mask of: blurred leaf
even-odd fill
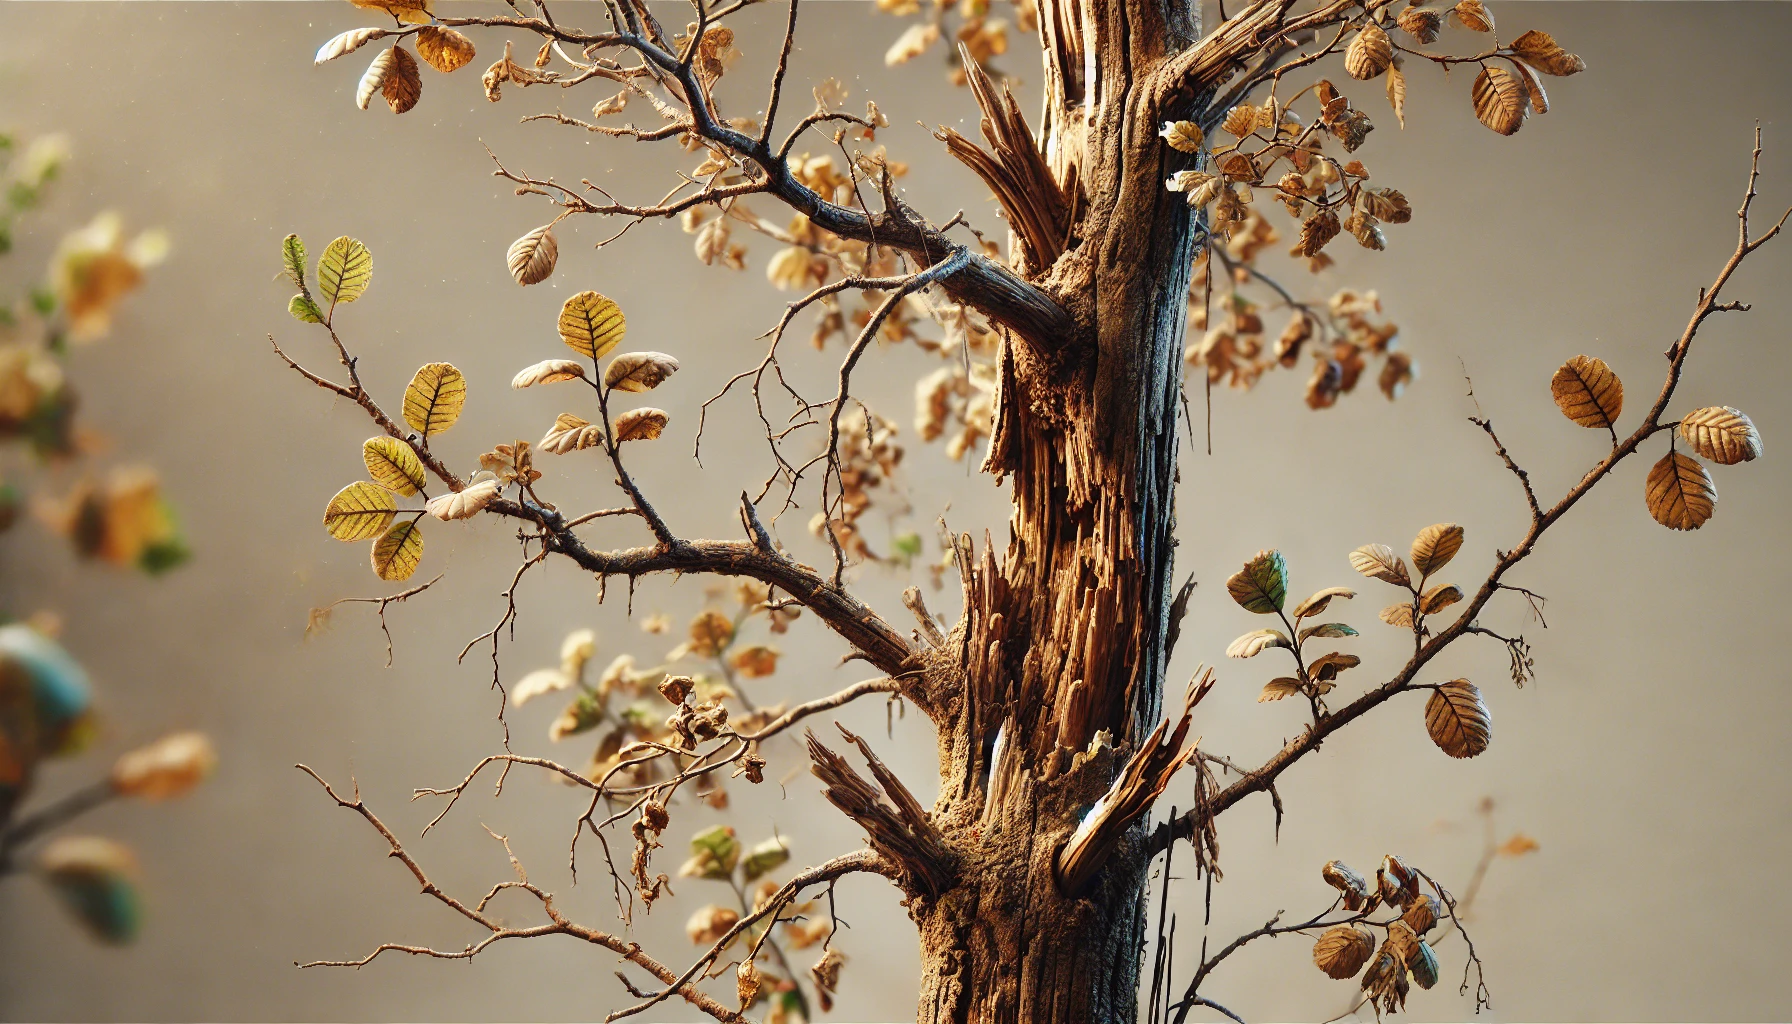
[[[117,945],[132,942],[140,930],[142,915],[136,859],[128,848],[110,839],[88,836],[66,836],[51,840],[39,857],[39,868],[68,911],[102,942]]]
[[[790,860],[791,855],[788,846],[782,838],[776,837],[760,842],[747,851],[740,864],[744,880],[749,883],[774,870]]]
[[[217,754],[208,736],[199,732],[182,732],[166,736],[148,745],[126,753],[115,762],[110,775],[113,790],[121,795],[156,801],[183,795],[208,777],[216,766]]]

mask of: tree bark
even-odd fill
[[[912,897],[909,908],[920,927],[923,967],[918,1019],[929,1022],[1134,1021],[1145,930],[1145,824],[1137,822],[1084,892],[1064,893],[1053,868],[1055,855],[1161,717],[1172,573],[1178,410],[1189,276],[1198,236],[1192,210],[1162,184],[1181,158],[1158,138],[1159,122],[1180,112],[1162,110],[1153,72],[1198,36],[1198,8],[1178,0],[1048,0],[1040,6],[1047,95],[1038,148],[1061,195],[1030,200],[1062,209],[1006,210],[1019,232],[1020,265],[1071,315],[1069,336],[1009,340],[1001,354],[997,419],[986,470],[1012,479],[1013,512],[1006,551],[959,538],[965,617],[933,658],[930,687],[941,730],[942,792],[931,817],[951,854],[954,883],[936,897]],[[1013,143],[996,113],[985,133],[1018,179]],[[1064,242],[1042,237],[1040,224],[1066,224]]]

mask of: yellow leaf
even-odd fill
[[[561,359],[550,359],[532,365],[519,372],[513,379],[512,387],[518,389],[543,384],[583,378],[585,374],[583,366],[579,361]]]
[[[458,492],[450,492],[430,500],[425,507],[429,514],[445,521],[469,518],[479,513],[497,497],[501,490],[501,483],[495,479],[484,479],[470,484]]]
[[[418,567],[423,551],[423,538],[414,520],[395,524],[372,545],[371,560],[374,571],[381,579],[389,581],[401,581],[410,577]]]
[[[1260,111],[1254,104],[1244,103],[1230,108],[1222,122],[1222,130],[1242,139],[1254,133],[1259,125]]]
[[[1390,64],[1387,72],[1386,91],[1391,106],[1400,126],[1404,129],[1404,107],[1407,90],[1405,75],[1398,61]]]
[[[1673,530],[1696,530],[1711,518],[1717,496],[1712,482],[1703,465],[1693,458],[1678,452],[1670,452],[1652,468],[1646,480],[1646,501],[1649,512],[1656,521]]]
[[[323,522],[331,536],[343,541],[364,540],[378,535],[389,526],[397,510],[397,503],[391,492],[371,482],[359,481],[342,489],[328,502]]]
[[[1578,354],[1565,362],[1551,378],[1551,392],[1558,406],[1571,421],[1588,428],[1613,428],[1622,411],[1624,394],[1621,381],[1603,360]]]
[[[1696,410],[1682,419],[1678,432],[1699,455],[1723,465],[1732,465],[1758,458],[1763,452],[1762,442],[1756,427],[1747,415],[1731,407],[1709,407]]]
[[[452,365],[444,362],[431,362],[419,368],[406,390],[403,405],[403,414],[407,423],[426,438],[442,432],[452,427],[461,414],[465,402],[466,386],[462,373]]]
[[[372,263],[370,251],[358,240],[343,236],[330,242],[319,259],[316,273],[320,294],[333,304],[354,301],[366,291],[371,281]]]
[[[1524,833],[1520,832],[1514,834],[1498,848],[1499,855],[1509,857],[1519,857],[1540,849],[1538,841]]]
[[[1490,715],[1477,687],[1466,679],[1458,679],[1443,684],[1434,690],[1426,705],[1425,717],[1428,733],[1438,747],[1452,758],[1474,757],[1488,749],[1491,737]]]
[[[1204,140],[1204,134],[1197,123],[1189,121],[1164,122],[1159,134],[1175,151],[1191,154],[1198,152]]]
[[[507,253],[507,264],[510,272],[519,285],[527,286],[538,283],[551,275],[557,263],[558,250],[557,241],[551,230],[551,224],[534,229],[519,238],[511,245]]]
[[[614,421],[615,434],[617,442],[658,438],[670,419],[665,411],[654,408],[641,408],[621,413]]]
[[[680,368],[679,360],[667,354],[659,352],[635,352],[620,355],[611,361],[604,374],[604,383],[606,387],[629,392],[643,392],[651,390],[667,379]]]
[[[450,73],[470,63],[476,56],[475,47],[468,37],[450,28],[428,25],[417,32],[415,42],[419,55],[435,69],[444,73]]]
[[[1477,117],[1484,125],[1500,134],[1510,136],[1521,128],[1526,112],[1527,98],[1522,85],[1512,73],[1498,68],[1484,67],[1472,85],[1471,96]]]
[[[624,314],[615,302],[594,291],[583,291],[568,298],[563,305],[558,324],[559,331],[564,342],[575,351],[589,358],[597,359],[607,354],[622,340],[626,327]]]
[[[1412,544],[1411,553],[1413,564],[1422,577],[1427,576],[1446,565],[1459,551],[1463,541],[1464,531],[1458,524],[1442,523],[1427,527],[1419,533]]]
[[[420,459],[409,445],[395,438],[383,436],[368,439],[363,446],[364,461],[374,481],[391,490],[406,496],[415,495],[426,483],[425,469]]]

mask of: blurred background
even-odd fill
[[[420,362],[452,360],[470,381],[465,416],[435,447],[464,472],[495,443],[541,435],[560,397],[508,389],[516,369],[563,353],[552,325],[565,296],[592,287],[622,302],[632,347],[672,352],[685,369],[652,397],[672,418],[656,449],[633,458],[645,488],[684,536],[736,536],[735,496],[769,469],[744,399],[722,402],[699,468],[689,456],[700,401],[754,359],[784,300],[762,274],[775,245],[755,244],[744,272],[700,265],[676,224],[645,224],[599,251],[613,225],[563,221],[559,270],[547,284],[520,290],[504,269],[505,246],[552,214],[493,179],[486,146],[514,169],[656,198],[670,182],[671,154],[517,117],[556,108],[551,90],[512,90],[494,107],[471,72],[426,75],[421,105],[402,118],[352,102],[365,54],[314,68],[312,52],[337,31],[380,21],[343,3],[0,5],[0,122],[23,135],[66,132],[75,156],[46,214],[72,224],[104,208],[168,230],[171,255],[121,308],[111,341],[72,353],[69,368],[118,457],[153,461],[184,524],[193,560],[162,580],[89,572],[31,523],[0,542],[5,605],[62,612],[65,643],[90,669],[106,716],[98,750],[115,753],[170,729],[205,729],[220,749],[216,778],[178,805],[109,805],[83,825],[130,841],[142,861],[147,904],[139,943],[119,950],[87,942],[37,885],[0,884],[0,1016],[10,1019],[474,1020],[599,1018],[624,998],[612,956],[567,939],[501,943],[467,964],[385,957],[363,970],[295,969],[294,961],[362,956],[383,940],[459,948],[477,933],[417,888],[362,820],[335,807],[295,763],[360,790],[445,889],[474,896],[510,874],[494,829],[573,918],[604,928],[615,921],[609,887],[595,866],[573,886],[565,860],[580,795],[533,773],[516,772],[498,800],[481,784],[426,838],[415,837],[441,804],[411,791],[455,782],[503,741],[487,652],[455,655],[499,620],[515,560],[514,530],[498,522],[435,525],[417,582],[447,574],[430,592],[389,610],[394,664],[369,606],[345,605],[308,641],[309,608],[400,589],[371,577],[363,545],[336,544],[317,523],[325,501],[362,472],[363,414],[298,379],[270,353],[268,335],[321,369],[328,353],[286,314],[279,239],[358,236],[376,260],[372,289],[337,322],[388,410]],[[1792,717],[1778,590],[1792,560],[1786,537],[1791,244],[1777,242],[1751,259],[1726,293],[1757,307],[1707,324],[1676,407],[1730,404],[1751,414],[1766,440],[1766,459],[1714,472],[1721,499],[1713,522],[1689,536],[1660,529],[1643,509],[1641,458],[1581,504],[1512,580],[1549,597],[1545,630],[1514,597],[1484,619],[1534,642],[1539,680],[1516,690],[1500,646],[1461,644],[1433,671],[1482,683],[1497,725],[1491,750],[1470,762],[1448,760],[1425,737],[1419,696],[1358,722],[1283,779],[1280,837],[1268,800],[1251,799],[1219,821],[1222,867],[1209,934],[1220,944],[1281,910],[1307,917],[1330,902],[1318,868],[1334,856],[1363,867],[1392,851],[1461,888],[1485,849],[1479,801],[1495,801],[1496,837],[1532,835],[1541,849],[1491,865],[1470,920],[1499,1020],[1773,1019],[1792,997],[1778,923],[1792,908],[1779,874],[1792,851],[1792,789],[1783,736]],[[1184,447],[1179,568],[1199,580],[1172,675],[1223,662],[1196,726],[1208,750],[1253,765],[1301,727],[1299,708],[1254,701],[1269,667],[1222,659],[1226,641],[1257,624],[1228,600],[1222,581],[1260,547],[1283,550],[1299,592],[1353,585],[1360,687],[1402,659],[1396,632],[1371,621],[1379,600],[1344,557],[1371,540],[1403,548],[1421,526],[1455,520],[1468,530],[1457,572],[1475,578],[1524,528],[1523,498],[1475,426],[1466,384],[1548,500],[1604,454],[1600,436],[1565,423],[1548,396],[1554,367],[1583,351],[1611,363],[1639,408],[1658,389],[1665,350],[1732,246],[1754,123],[1764,127],[1763,211],[1792,204],[1792,136],[1784,121],[1792,11],[1778,4],[1496,3],[1503,37],[1539,27],[1585,58],[1587,74],[1550,81],[1554,109],[1507,140],[1474,122],[1466,74],[1411,67],[1406,130],[1366,99],[1380,127],[1358,155],[1416,210],[1379,255],[1351,248],[1303,291],[1376,287],[1422,375],[1396,404],[1365,386],[1322,413],[1301,403],[1304,372],[1272,374],[1250,395],[1215,389],[1211,455]],[[892,70],[880,59],[903,25],[856,2],[805,5],[793,73],[804,86],[832,73],[891,118],[878,140],[911,166],[904,198],[939,223],[961,208],[987,229],[996,221],[982,186],[925,134],[938,123],[975,135],[975,105],[929,58]],[[557,661],[562,636],[593,628],[601,665],[622,652],[653,664],[705,602],[704,579],[647,579],[633,596],[552,564],[526,581],[502,656],[506,681]],[[861,378],[869,405],[903,425],[908,517],[873,516],[872,545],[914,529],[934,557],[934,518],[1000,537],[1007,506],[999,488],[912,435],[913,381],[938,361],[901,344],[879,351]],[[773,747],[766,786],[733,786],[733,808],[681,807],[661,858],[676,863],[688,830],[728,821],[751,843],[778,829],[804,864],[858,847],[861,834],[825,804],[789,742]],[[892,887],[858,877],[840,885],[846,967],[834,1020],[910,1017],[917,947]],[[1315,972],[1303,938],[1255,943],[1202,990],[1251,1019],[1322,1019],[1346,1010],[1353,987]],[[756,700],[809,699],[864,676],[808,617],[783,636],[780,672],[747,686]],[[841,713],[927,801],[934,790],[931,729],[868,700]],[[768,7],[735,24],[745,60],[724,83],[724,101],[751,108],[783,13]],[[689,956],[684,917],[717,895],[689,879],[632,934],[670,962]],[[590,735],[550,744],[553,699],[511,711],[515,749],[583,763]],[[898,622],[902,587],[929,578],[921,562],[857,571],[859,593]],[[546,493],[568,509],[612,504],[598,478],[549,460]],[[1200,886],[1175,886],[1179,990],[1199,948]],[[1462,1019],[1449,946],[1444,983],[1411,1001],[1413,1019]],[[790,363],[799,380],[824,390],[839,351],[810,353],[798,338]],[[1037,69],[1023,35],[1007,60],[1035,117]],[[819,563],[804,511],[784,518],[779,536]],[[48,797],[84,782],[81,767],[53,765],[38,782]],[[639,527],[617,519],[594,542],[639,544]],[[656,611],[672,616],[674,633],[650,637],[639,624]],[[932,607],[957,615],[951,576]],[[502,35],[474,35],[488,63]]]

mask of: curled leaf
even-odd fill
[[[355,541],[368,539],[384,532],[396,514],[397,504],[391,492],[371,482],[359,481],[343,488],[328,502],[323,522],[331,536],[341,541]]]
[[[324,314],[310,297],[302,292],[294,295],[289,302],[288,312],[297,320],[306,323],[323,323],[325,319]]]
[[[374,571],[381,579],[389,581],[401,581],[409,578],[419,565],[423,550],[423,539],[415,520],[395,524],[373,544],[371,551],[371,561]]]
[[[625,315],[614,301],[594,291],[583,291],[568,298],[563,305],[558,324],[559,332],[564,342],[575,351],[589,358],[597,359],[607,354],[622,340],[626,327]]]
[[[1336,598],[1349,600],[1354,598],[1355,592],[1345,587],[1332,587],[1321,590],[1303,601],[1292,610],[1292,616],[1297,619],[1318,615],[1324,611],[1332,599]]]
[[[1460,589],[1452,584],[1430,588],[1420,598],[1420,611],[1427,615],[1435,614],[1462,600],[1464,595]]]
[[[565,454],[600,444],[603,439],[602,429],[574,415],[565,413],[558,415],[554,424],[538,444],[538,449],[551,454]]]
[[[1401,586],[1407,585],[1410,581],[1406,565],[1389,546],[1381,544],[1366,544],[1352,551],[1349,557],[1352,568],[1366,576]]]
[[[669,416],[665,411],[654,408],[640,408],[625,412],[616,417],[614,423],[616,439],[619,442],[656,439],[660,436],[668,422]]]
[[[353,52],[368,42],[390,34],[388,30],[375,27],[365,27],[350,30],[340,33],[321,46],[317,52],[314,63],[320,65],[336,58]]]
[[[1321,682],[1330,682],[1342,671],[1359,666],[1361,662],[1360,656],[1338,652],[1329,652],[1316,659],[1308,665],[1308,673],[1315,680]]]
[[[1717,496],[1713,483],[1703,465],[1693,458],[1678,452],[1669,452],[1652,468],[1645,482],[1645,494],[1648,510],[1656,521],[1673,530],[1696,530],[1711,518]]]
[[[1344,623],[1331,622],[1300,630],[1299,638],[1302,643],[1311,638],[1317,637],[1324,638],[1340,638],[1360,635],[1354,628]]]
[[[1461,526],[1451,523],[1441,523],[1427,527],[1418,534],[1411,547],[1412,564],[1422,576],[1428,576],[1444,566],[1458,553],[1463,542],[1464,531]]]
[[[1227,657],[1236,658],[1251,658],[1269,648],[1288,648],[1292,646],[1289,638],[1278,630],[1264,629],[1242,635],[1233,641],[1226,650]]]
[[[525,388],[539,384],[551,383],[583,378],[585,374],[583,364],[577,361],[565,359],[550,359],[532,365],[519,372],[512,380],[512,387],[516,389]]]
[[[1582,58],[1565,50],[1547,33],[1536,30],[1529,30],[1508,45],[1514,53],[1527,64],[1546,74],[1554,76],[1569,76],[1585,70],[1586,66]]]
[[[1477,32],[1490,33],[1494,31],[1494,21],[1492,15],[1486,8],[1483,0],[1459,0],[1452,11],[1456,20],[1464,27]]]
[[[1259,614],[1271,614],[1281,610],[1285,602],[1288,579],[1286,564],[1279,551],[1269,550],[1260,552],[1227,580],[1227,591],[1239,605],[1248,611]]]
[[[358,84],[355,100],[357,107],[364,110],[368,109],[372,97],[381,90],[396,60],[393,56],[397,48],[390,48],[381,51],[372,61]]]
[[[1442,15],[1434,9],[1417,6],[1408,6],[1400,11],[1396,22],[1399,28],[1406,32],[1421,44],[1429,44],[1435,41],[1441,25]]]
[[[1763,452],[1761,437],[1751,419],[1739,410],[1726,406],[1700,408],[1680,420],[1679,433],[1698,454],[1721,465],[1732,465],[1758,458]]]
[[[304,244],[298,234],[289,234],[282,240],[282,265],[285,275],[303,292],[306,287],[305,279],[307,254]]]
[[[463,374],[450,363],[432,362],[420,367],[407,387],[403,403],[403,414],[407,423],[426,438],[447,430],[458,420],[465,403],[466,386]]]
[[[500,494],[501,486],[499,480],[487,478],[470,484],[461,490],[441,495],[428,501],[425,507],[428,514],[445,521],[469,518],[484,510]]]
[[[1365,877],[1340,860],[1331,860],[1322,867],[1322,878],[1328,884],[1337,889],[1342,895],[1346,909],[1352,912],[1360,911],[1366,904],[1370,894],[1369,886]]]
[[[625,353],[614,358],[606,369],[604,376],[605,387],[628,392],[643,392],[651,390],[661,384],[678,370],[680,365],[677,359],[665,353],[648,351]]]
[[[375,482],[401,495],[415,495],[426,483],[424,466],[412,448],[404,442],[389,436],[369,438],[363,445],[364,463]]]
[[[1477,687],[1466,679],[1457,679],[1438,686],[1427,702],[1425,713],[1427,730],[1434,743],[1448,755],[1455,758],[1473,757],[1487,750],[1491,737],[1490,714]]]
[[[548,278],[553,272],[557,263],[558,246],[550,224],[537,228],[518,238],[507,251],[507,267],[518,284],[524,286],[536,284]]]
[[[1556,403],[1566,417],[1580,426],[1597,429],[1612,429],[1622,412],[1624,394],[1621,381],[1603,360],[1582,355],[1576,355],[1563,364],[1551,378],[1551,393]]]

